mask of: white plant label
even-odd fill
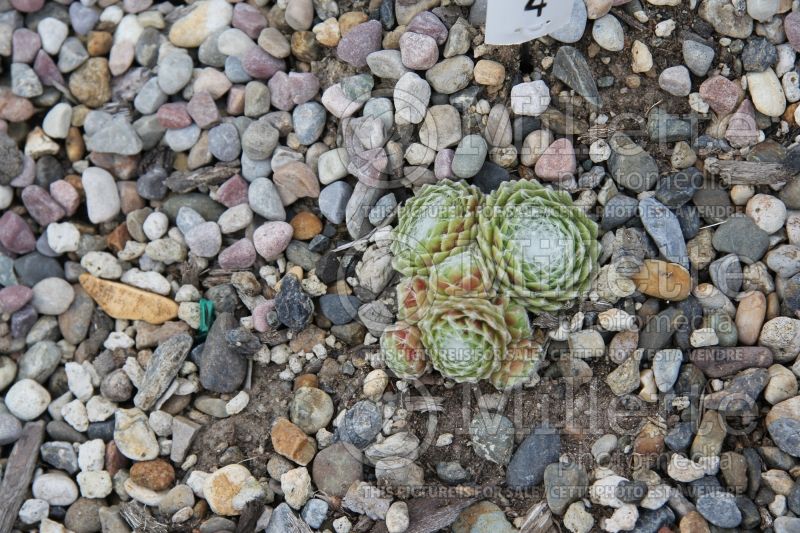
[[[485,43],[496,45],[506,45],[519,44],[543,36],[564,26],[569,22],[571,15],[573,2],[582,0],[489,0],[487,8],[486,33]]]

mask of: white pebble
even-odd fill
[[[166,233],[169,228],[169,221],[167,216],[161,212],[152,212],[145,220],[142,226],[142,229],[144,233],[149,240],[155,240],[161,238]]]
[[[74,224],[68,222],[60,223],[55,222],[48,225],[46,230],[47,244],[52,250],[58,254],[77,251],[80,239],[80,232]]]
[[[519,84],[513,87],[511,91],[511,105],[512,109],[516,115],[535,116],[541,115],[550,106],[551,98],[549,88],[543,80],[539,80],[532,82]]]
[[[51,400],[49,392],[37,382],[31,379],[22,379],[14,384],[5,392],[5,404],[11,414],[21,420],[26,421],[33,420],[40,416],[47,408]]]

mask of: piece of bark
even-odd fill
[[[792,171],[783,164],[745,161],[723,161],[713,158],[708,158],[705,162],[705,170],[712,174],[719,175],[723,184],[727,186],[738,185],[768,185],[784,183],[793,177]]]
[[[201,186],[207,186],[220,184],[235,174],[239,172],[239,166],[229,163],[221,163],[211,167],[205,167],[191,171],[174,171],[165,181],[166,186],[173,192],[182,193],[189,192]]]
[[[14,446],[5,466],[5,472],[0,489],[0,533],[7,533],[11,531],[16,520],[20,508],[27,494],[39,455],[39,450],[43,440],[45,425],[43,421],[25,423],[20,437]]]

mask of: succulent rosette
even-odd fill
[[[476,188],[461,182],[456,183],[449,180],[443,180],[436,184],[423,186],[418,195],[408,201],[399,211],[399,223],[392,233],[391,251],[394,255],[393,264],[394,268],[406,276],[427,276],[432,266],[473,243],[477,233],[478,212],[483,199],[482,193]]]
[[[420,276],[409,277],[402,279],[397,286],[396,290],[398,306],[398,320],[414,325],[418,323],[425,315],[431,303],[431,298],[427,279]]]
[[[381,351],[388,367],[401,379],[411,379],[418,378],[426,372],[429,365],[421,339],[421,333],[417,327],[404,322],[399,322],[384,331],[380,340]]]
[[[499,367],[506,354],[506,349],[512,337],[507,329],[502,307],[495,305],[488,300],[479,298],[462,298],[450,297],[436,302],[429,310],[420,325],[423,344],[434,368],[446,377],[458,382],[476,382],[490,377]]]
[[[599,252],[596,224],[587,218],[583,211],[574,206],[568,193],[547,188],[532,180],[504,183],[486,199],[485,205],[480,212],[477,242],[496,283],[502,293],[525,306],[530,312],[555,312],[570,306],[576,299],[587,292],[596,271]]]
[[[490,382],[499,390],[504,391],[519,387],[530,381],[533,375],[540,367],[542,358],[542,344],[538,340],[527,338],[511,342],[507,348],[506,356],[500,363],[499,367],[490,377]]]
[[[493,303],[497,306],[502,309],[505,322],[506,328],[511,336],[512,342],[530,338],[533,334],[527,311],[523,306],[512,301],[508,297],[502,296],[494,298]]]
[[[484,258],[475,244],[452,253],[430,269],[430,289],[436,293],[436,297],[488,297],[494,294],[490,271],[486,264]]]

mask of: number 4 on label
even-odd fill
[[[527,5],[526,3],[525,11],[530,11],[537,10],[537,17],[541,16],[543,10],[547,5],[546,1],[540,0],[527,0]]]

